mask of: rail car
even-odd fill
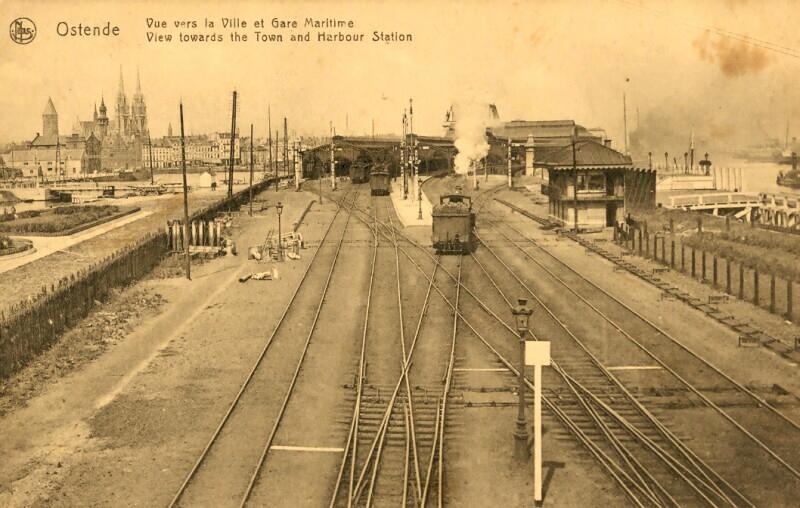
[[[372,195],[389,195],[389,191],[390,179],[388,171],[382,169],[380,170],[371,172],[369,176],[370,187]]]
[[[432,244],[438,254],[463,254],[471,252],[474,248],[475,242],[473,232],[475,221],[475,216],[472,210],[471,198],[460,194],[440,195],[440,203],[432,209]]]
[[[350,166],[350,179],[353,184],[358,184],[365,183],[369,180],[370,174],[370,168],[368,164],[356,162]]]

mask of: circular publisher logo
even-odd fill
[[[29,18],[22,17],[14,20],[10,26],[10,36],[13,42],[20,44],[27,44],[33,41],[36,35],[36,24]]]

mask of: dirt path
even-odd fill
[[[168,302],[160,314],[145,320],[122,340],[92,362],[47,386],[24,407],[10,412],[0,419],[0,454],[6,458],[0,465],[0,506],[63,506],[154,505],[165,504],[210,434],[239,384],[297,281],[313,250],[301,251],[302,260],[279,266],[280,281],[238,283],[239,276],[247,272],[268,270],[272,263],[248,261],[245,254],[217,259],[195,268],[192,282],[179,278],[145,281],[138,284],[164,296]],[[268,230],[277,228],[273,210],[249,218],[245,213],[236,223],[236,239],[241,251],[262,241]],[[273,196],[284,201],[283,224],[296,220],[313,197],[306,193],[281,193]],[[307,214],[303,233],[312,240],[330,219],[332,204]]]

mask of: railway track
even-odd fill
[[[701,461],[682,443],[669,433],[665,425],[656,423],[651,419],[651,423],[662,436],[666,433],[673,449],[666,454],[662,444],[646,440],[647,434],[636,430],[636,425],[622,425],[627,433],[636,435],[636,439],[644,443],[666,467],[671,468],[675,478],[689,484],[689,489],[700,503],[714,505],[722,504],[737,505],[746,505],[751,504],[748,498],[725,480],[709,466]],[[621,451],[629,457],[625,462],[630,467],[632,463],[640,471],[638,476],[634,474],[627,474],[625,468],[606,454],[575,424],[575,420],[553,404],[546,401],[547,405],[562,422],[590,451],[618,481],[634,503],[647,505],[651,502],[656,505],[673,503],[674,498],[670,499],[669,488],[654,478],[648,477],[645,481],[641,481],[642,476],[649,472],[652,465],[648,463],[636,464],[629,452]],[[565,380],[584,397],[591,399],[595,408],[583,408],[588,412],[606,411],[605,419],[611,416],[623,422],[622,415],[609,405],[594,395],[590,389],[573,376],[566,372]],[[488,341],[473,329],[480,339],[501,361],[508,362],[502,354]],[[503,321],[484,304],[480,303],[484,311],[493,315],[497,322]],[[480,302],[467,287],[461,286],[475,301]],[[423,248],[406,237],[406,242],[419,249]],[[632,489],[634,484],[638,484],[638,496]],[[460,315],[465,324],[472,327],[468,320]],[[514,371],[513,365],[506,363],[510,370]],[[666,484],[671,478],[666,478],[661,481]],[[603,427],[602,422],[597,422],[597,427]],[[658,491],[654,499],[653,489]],[[402,248],[402,252],[411,259]],[[389,228],[385,223],[382,227]],[[509,329],[512,336],[514,331]]]
[[[306,268],[299,283],[277,323],[233,400],[171,501],[169,506],[186,505],[229,505],[236,501],[241,507],[247,503],[259,479],[262,468],[286,409],[315,331],[352,213],[350,209],[339,207],[325,230],[322,241]],[[349,204],[354,205],[358,196],[356,189]],[[263,442],[262,446],[253,446],[253,440]],[[346,194],[342,199],[349,199]]]
[[[623,489],[630,490],[625,479],[629,484],[634,482],[627,475],[623,468],[601,450],[591,437],[585,434],[575,420],[562,410],[549,398],[545,396],[545,404],[564,425],[619,482]],[[454,312],[458,320],[466,326],[512,374],[518,375],[516,370],[503,354],[498,351],[475,327],[443,292],[439,287],[414,258],[404,248],[398,248],[417,268],[441,297]],[[487,312],[492,313],[470,289],[458,282],[457,278],[446,270],[441,269],[452,279],[456,282],[458,287],[466,291],[476,302],[480,303]],[[381,232],[390,242],[397,233],[391,233],[392,225],[378,223],[385,231]],[[423,248],[406,237],[405,240],[435,261],[435,266],[440,266],[439,260],[434,259],[432,255]],[[492,314],[493,318],[503,326],[514,336],[513,330],[495,314]],[[529,389],[532,388],[530,381],[526,380]],[[631,493],[631,498],[636,499],[635,495]]]
[[[440,506],[444,499],[443,478],[448,395],[451,385],[457,327],[452,316],[449,322],[438,298],[431,298],[433,283],[439,276],[437,263],[433,265],[424,284],[419,284],[414,275],[403,272],[396,234],[378,229],[380,206],[374,205],[371,217],[361,221],[374,227],[375,242],[368,308],[365,315],[359,364],[356,375],[356,397],[347,438],[329,506],[365,506],[395,504],[407,506]],[[378,320],[388,318],[398,332],[392,341],[381,335]],[[374,273],[395,273],[393,288],[379,286]],[[425,290],[424,295],[418,292],[415,298],[421,301],[416,316],[408,300],[415,300],[411,285]],[[443,325],[452,330],[449,348],[441,343]],[[393,224],[392,212],[385,206],[382,215],[386,223]],[[448,293],[452,299],[457,296],[458,287],[451,285]],[[392,303],[397,306],[397,313],[387,311]],[[385,198],[375,198],[373,202],[385,202]],[[393,349],[383,351],[387,344]]]
[[[558,400],[558,405],[580,426],[585,435],[596,434],[605,454],[616,458],[622,470],[627,472],[627,477],[622,477],[633,501],[644,506],[705,504],[714,505],[730,505],[751,504],[735,488],[725,482],[706,464],[693,453],[626,389],[586,346],[550,309],[545,301],[517,276],[515,272],[489,247],[484,247],[488,253],[483,263],[476,254],[473,258],[483,276],[488,279],[509,310],[512,306],[510,294],[530,295],[534,300],[535,330],[532,334],[548,338],[552,344],[553,358],[552,369],[545,370],[545,382],[548,389]],[[510,355],[513,351],[512,344],[497,344],[498,348]],[[488,267],[491,260],[495,266]]]
[[[687,392],[740,433],[743,438],[737,448],[740,453],[759,462],[760,470],[770,471],[761,478],[781,478],[788,484],[797,484],[800,457],[792,443],[796,442],[798,427],[794,421],[747,387],[737,382],[676,339],[663,329],[589,280],[511,224],[495,220],[491,214],[486,214],[484,234],[492,235],[489,250],[499,243],[497,237],[513,251],[522,255],[528,267],[528,282],[546,278],[553,281],[549,288],[556,286],[567,290],[579,308],[586,307],[586,316],[597,316],[610,333],[618,335],[654,362]],[[726,472],[725,477],[745,480],[753,474],[748,470],[743,470],[740,463],[717,459],[716,469]],[[771,491],[758,487],[764,483],[748,482],[750,489],[749,496],[757,500],[770,500]],[[731,401],[731,394],[737,395]]]

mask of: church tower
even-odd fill
[[[109,120],[107,114],[107,108],[104,102],[104,99],[101,95],[101,102],[97,119],[96,123],[97,129],[97,137],[102,141],[106,137],[108,129],[109,124]]]
[[[131,109],[131,126],[130,133],[137,136],[144,137],[148,134],[146,107],[144,97],[142,93],[140,77],[138,67],[137,70],[137,85],[135,95],[134,93]]]
[[[42,116],[43,122],[42,137],[53,137],[57,138],[59,134],[58,129],[58,116],[51,98],[49,98]]]
[[[127,102],[127,98],[124,91],[124,85],[122,71],[122,67],[120,66],[119,86],[116,101],[116,112],[115,110],[117,124],[116,125],[117,132],[120,136],[125,137],[129,135],[130,131],[130,110]]]
[[[168,124],[167,137],[173,137],[173,132],[171,124],[171,122]]]

